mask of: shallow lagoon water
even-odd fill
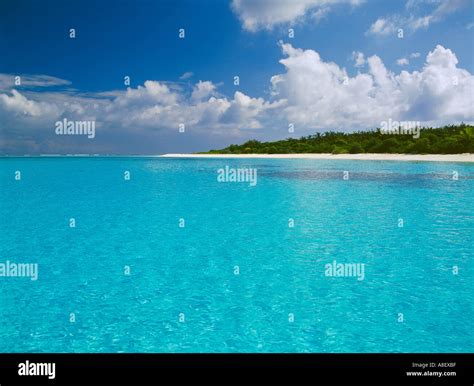
[[[252,159],[197,159],[40,157],[0,159],[0,262],[38,263],[39,278],[0,277],[0,352],[472,352],[474,348],[474,165],[459,163]],[[217,170],[226,166],[257,168],[258,182],[254,188],[247,183],[217,183]],[[339,263],[365,263],[364,281],[353,277],[325,277],[325,265],[335,260]],[[76,219],[76,228],[69,228],[69,218]],[[132,173],[129,182],[124,180],[124,170]],[[16,170],[21,171],[21,181],[14,180]],[[459,180],[452,180],[453,170],[459,172]],[[349,180],[343,180],[343,171],[349,171]],[[459,274],[453,275],[453,266],[459,266]],[[294,228],[288,227],[289,219],[294,219]],[[130,267],[130,275],[123,274],[126,266]],[[186,227],[178,227],[181,217]],[[397,227],[401,217],[404,227]]]

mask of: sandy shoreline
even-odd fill
[[[394,161],[417,161],[440,162],[474,162],[474,154],[433,154],[423,155],[401,154],[341,154],[320,153],[316,154],[166,154],[159,156],[166,158],[240,158],[297,159],[310,159],[333,160],[371,160]]]

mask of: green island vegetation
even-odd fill
[[[250,140],[241,145],[232,145],[220,150],[212,150],[199,154],[279,154],[312,153],[350,154],[363,153],[436,154],[449,154],[474,153],[474,126],[462,124],[446,126],[439,128],[420,128],[419,139],[409,134],[391,134],[381,133],[379,129],[372,131],[360,131],[351,133],[335,132],[318,133],[297,139],[291,138],[273,142],[262,142],[255,140]]]

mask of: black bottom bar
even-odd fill
[[[473,367],[474,361],[473,354],[0,354],[0,386],[20,384],[49,384],[53,385],[74,384],[80,385],[101,384],[126,384],[130,385],[153,384],[270,384],[365,385],[408,385],[415,384],[472,385],[474,381]]]

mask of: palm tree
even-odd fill
[[[460,139],[468,141],[474,139],[474,127],[470,126],[466,126],[463,130],[461,130],[457,136]]]

